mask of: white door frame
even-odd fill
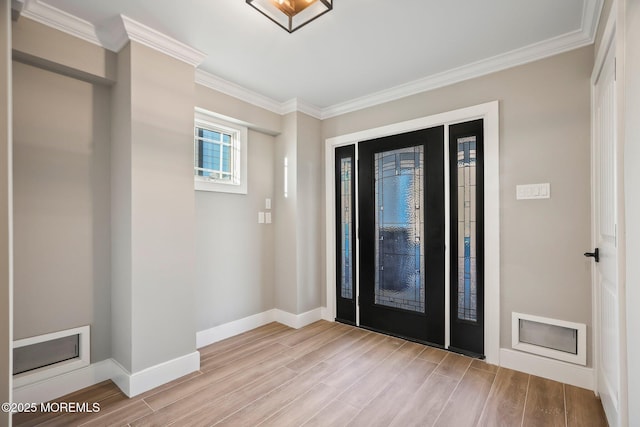
[[[485,293],[484,345],[487,363],[499,365],[500,343],[500,228],[499,141],[499,101],[492,101],[487,103],[398,123],[329,138],[325,140],[325,180],[326,210],[325,214],[326,256],[326,296],[325,319],[333,321],[335,317],[336,295],[335,281],[336,273],[335,250],[336,246],[335,201],[335,147],[356,144],[356,160],[357,158],[357,142],[443,125],[445,126],[445,153],[448,153],[448,125],[479,119],[484,119],[484,191],[485,265],[484,275]],[[446,234],[445,269],[445,347],[449,347],[449,304],[449,231],[447,226]],[[354,247],[356,254],[356,263],[359,259],[357,232]],[[356,297],[359,292],[359,276],[356,274]],[[448,186],[445,182],[445,196],[448,200]],[[356,318],[357,324],[359,310],[356,305]],[[445,212],[448,213],[448,205],[445,199]],[[445,169],[445,181],[450,178]],[[445,218],[449,222],[449,214]]]

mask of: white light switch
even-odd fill
[[[266,198],[265,201],[265,209],[269,210],[270,208],[271,210],[271,200],[270,198]]]
[[[265,215],[265,221],[267,224],[271,224],[272,222],[271,212],[266,212]]]
[[[263,212],[259,212],[258,215],[258,223],[262,224],[265,223],[265,213]]]
[[[540,184],[517,185],[516,190],[516,196],[517,200],[534,199],[546,199],[550,198],[550,183],[542,183]]]

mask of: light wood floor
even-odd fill
[[[99,403],[102,411],[93,414],[79,413],[63,415],[48,413],[14,415],[14,426],[104,426],[108,425],[135,426],[332,426],[492,426],[607,426],[600,401],[590,391],[510,370],[488,365],[481,361],[395,338],[336,323],[321,321],[297,330],[273,323],[201,349],[201,370],[190,375],[131,399],[126,398],[112,382],[108,381],[63,397],[57,401]]]

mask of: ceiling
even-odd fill
[[[512,66],[592,43],[603,0],[395,0],[335,0],[332,11],[290,35],[241,0],[27,0],[26,9],[36,3],[49,5],[89,22],[98,28],[107,26],[121,14],[205,53],[207,57],[198,69],[277,102],[297,99],[321,111],[377,95],[397,96],[405,91],[419,91]]]

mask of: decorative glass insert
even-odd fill
[[[232,165],[234,164],[234,149],[231,135],[220,131],[199,127],[195,127],[196,148],[195,153],[195,175],[221,181],[231,181],[233,177]]]
[[[424,229],[424,146],[415,146],[375,154],[375,235],[375,304],[423,313],[425,312],[425,295],[424,246],[423,241]]]
[[[348,157],[340,159],[341,205],[341,246],[342,250],[341,255],[342,259],[341,266],[341,298],[352,299],[353,295],[353,281],[352,272],[353,252],[352,248],[353,243],[351,238],[352,228],[352,157]]]
[[[457,158],[458,220],[458,319],[477,322],[477,265],[476,250],[477,242],[476,232],[477,228],[476,205],[476,136],[461,138],[457,139],[458,153]]]

